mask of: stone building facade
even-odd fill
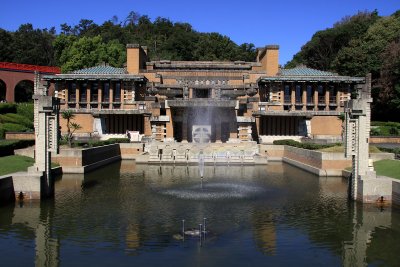
[[[72,109],[76,114],[75,120],[83,127],[79,131],[79,135],[98,135],[103,138],[123,135],[128,131],[137,132],[140,137],[162,141],[195,142],[198,138],[212,142],[233,142],[256,141],[267,143],[275,139],[300,138],[304,137],[337,140],[342,138],[342,120],[337,117],[344,111],[344,102],[349,98],[356,85],[365,83],[365,78],[341,76],[332,73],[301,67],[293,69],[281,69],[278,64],[279,50],[278,45],[269,45],[259,50],[255,62],[233,61],[148,61],[147,48],[139,45],[127,45],[127,68],[116,68],[105,65],[79,70],[72,73],[44,76],[43,79],[55,85],[55,93],[61,100],[61,109]],[[66,131],[65,122],[61,121],[62,131]]]

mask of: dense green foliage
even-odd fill
[[[284,140],[276,140],[272,143],[275,145],[286,145],[301,148],[311,150],[315,150],[332,147],[339,145],[337,144],[324,144],[306,143],[301,143],[291,139],[286,139]]]
[[[4,156],[13,155],[14,153],[14,149],[19,149],[34,145],[35,141],[33,140],[0,140],[0,157]]]
[[[377,175],[379,175],[400,179],[400,161],[398,160],[382,160],[374,162],[374,168],[377,173]]]
[[[34,159],[29,157],[16,155],[12,155],[14,156],[10,156],[0,157],[0,175],[4,175],[20,171],[26,171],[28,167],[32,166],[34,163]]]
[[[255,61],[256,53],[254,45],[250,43],[239,45],[235,44],[229,37],[216,33],[203,33],[195,31],[189,23],[172,22],[168,19],[159,17],[152,21],[146,16],[142,16],[134,12],[130,12],[125,20],[121,21],[114,17],[100,25],[95,24],[92,20],[84,19],[80,20],[78,25],[73,26],[61,24],[61,34],[56,34],[54,27],[50,29],[34,29],[31,24],[23,24],[16,32],[10,32],[0,29],[0,61],[7,61],[19,63],[46,65],[57,65],[61,67],[63,72],[67,72],[96,65],[104,62],[116,67],[122,67],[125,62],[126,56],[125,45],[129,43],[137,43],[148,47],[150,60],[168,59],[173,60],[234,60]]]
[[[390,16],[382,17],[375,11],[373,12],[361,12],[351,17],[347,17],[332,27],[325,30],[319,31],[313,35],[312,39],[302,47],[301,51],[296,54],[291,61],[287,63],[286,67],[295,67],[296,65],[303,64],[309,67],[332,71],[336,72],[342,75],[359,76],[364,76],[368,73],[372,73],[373,96],[374,100],[372,110],[372,115],[374,120],[387,120],[400,121],[400,117],[397,115],[400,110],[400,10]]]
[[[372,136],[398,136],[400,133],[400,123],[396,122],[372,122],[371,125],[371,132],[370,132]]]
[[[11,103],[13,104],[7,103],[0,103],[0,139],[4,139],[5,135],[5,132],[22,132],[33,131],[33,121],[34,117],[33,108],[33,104],[29,103],[17,103],[19,104]]]
[[[14,103],[0,103],[0,114],[12,113],[16,113],[17,107],[18,106]]]

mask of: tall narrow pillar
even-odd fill
[[[151,126],[150,117],[149,115],[144,115],[144,135],[148,137],[151,136],[152,136],[152,130]]]

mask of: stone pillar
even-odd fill
[[[305,83],[301,85],[302,87],[302,103],[303,105],[302,110],[306,111],[307,109],[307,87],[306,83]]]
[[[366,82],[359,91],[359,95],[357,99],[353,99],[346,103],[345,122],[346,144],[345,155],[352,158],[352,176],[349,180],[349,197],[353,199],[366,203],[375,202],[385,200],[391,201],[392,188],[391,187],[392,183],[390,179],[386,179],[381,177],[378,180],[376,174],[373,170],[373,166],[369,166],[369,144],[370,122],[370,103],[372,102],[371,93],[371,75],[366,76]]]
[[[48,96],[48,91],[46,87],[41,84],[39,74],[35,74],[34,87],[34,93],[33,97],[34,101],[34,109],[35,147],[35,163],[33,167],[28,168],[28,172],[40,176],[40,197],[43,198],[54,197],[54,180],[51,176],[51,152],[58,153],[58,127],[59,123],[58,118],[59,105],[58,100],[54,97]]]
[[[295,83],[290,83],[291,100],[291,102],[292,108],[295,104]]]
[[[152,130],[151,126],[150,117],[149,115],[144,115],[144,135],[150,137],[148,136],[152,136]]]
[[[330,98],[330,89],[328,85],[326,89],[325,87],[325,104],[326,106],[325,110],[329,110],[330,108],[329,104]]]
[[[166,108],[166,114],[169,118],[169,120],[170,121],[166,122],[166,138],[172,138],[173,140],[174,136],[173,128],[172,115],[171,110],[170,108]]]
[[[88,81],[87,82],[86,94],[87,104],[87,109],[90,109],[91,95],[91,88],[92,84]]]
[[[114,92],[115,82],[109,81],[109,87],[110,85],[109,92],[109,100],[110,106],[109,104],[109,109],[113,109],[114,96]]]
[[[313,85],[314,93],[314,110],[318,110],[319,96],[318,88],[318,84],[314,86]]]

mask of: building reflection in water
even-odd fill
[[[23,231],[33,231],[35,236],[35,266],[40,267],[48,267],[59,266],[60,245],[57,236],[52,231],[52,208],[35,201],[36,202],[26,202],[21,205],[18,203],[13,212],[12,225],[19,228],[24,228]]]
[[[79,240],[89,245],[103,242],[111,245],[113,252],[123,247],[125,254],[134,257],[151,251],[150,246],[154,246],[157,251],[166,250],[174,241],[172,236],[181,230],[181,219],[186,219],[187,226],[196,225],[213,212],[210,222],[210,227],[215,234],[214,242],[230,240],[226,234],[238,232],[239,226],[249,230],[253,241],[259,251],[267,256],[282,257],[285,231],[294,229],[307,237],[313,245],[324,247],[340,257],[344,266],[362,266],[367,265],[368,250],[376,239],[375,233],[377,229],[387,229],[392,227],[392,212],[388,209],[381,210],[375,206],[346,204],[345,183],[339,178],[318,178],[291,167],[273,163],[266,167],[243,166],[233,168],[206,166],[204,170],[205,184],[213,177],[222,177],[228,182],[230,178],[238,183],[253,184],[259,183],[264,174],[268,172],[268,182],[264,197],[257,198],[202,201],[194,200],[188,201],[161,194],[163,190],[186,187],[201,182],[197,166],[157,166],[135,165],[133,161],[124,161],[103,170],[85,175],[65,175],[56,184],[56,201],[26,202],[20,207],[17,203],[7,216],[0,217],[0,227],[12,232],[16,229],[25,235],[32,235],[35,241],[35,266],[60,266],[63,261],[59,255],[70,255],[62,250],[61,244],[69,244],[69,240]],[[337,229],[328,233],[322,228],[328,224],[333,230],[336,222],[346,224],[340,228],[346,233],[340,235]],[[336,251],[337,244],[342,247]],[[102,203],[105,198],[108,202]]]
[[[367,266],[367,250],[373,241],[373,233],[379,228],[389,228],[391,225],[391,214],[390,210],[382,210],[378,207],[374,205],[365,205],[357,204],[354,209],[352,220],[352,225],[353,229],[352,234],[352,240],[347,240],[343,242],[343,253],[342,257],[344,266]]]

